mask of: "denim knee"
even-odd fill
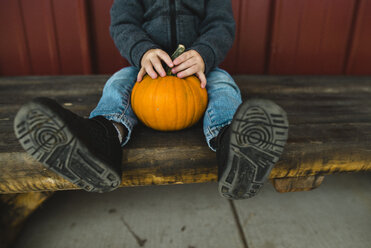
[[[118,88],[118,89],[123,87],[125,88],[126,84],[131,90],[136,81],[136,77],[138,73],[139,72],[137,68],[133,67],[127,67],[120,70],[111,76],[104,86],[103,91],[107,91],[109,89],[114,88]]]
[[[118,71],[114,73],[111,77],[112,78],[116,79],[120,79],[131,78],[134,74],[135,76],[137,75],[139,71],[136,67],[130,66],[129,67],[125,67]]]
[[[213,70],[207,75],[207,90],[209,91],[228,88],[234,90],[240,97],[241,95],[240,90],[234,80],[228,72],[219,68],[217,68]]]

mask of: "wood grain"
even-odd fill
[[[371,171],[371,77],[331,77],[327,76],[315,77],[297,76],[293,77],[279,76],[236,76],[235,80],[239,84],[244,99],[256,97],[271,99],[279,104],[287,111],[290,123],[289,139],[282,158],[272,171],[270,178],[304,177],[345,172]],[[53,98],[81,116],[88,116],[99,100],[103,86],[108,76],[94,76],[46,77],[16,77],[0,78],[0,193],[9,193],[52,190],[76,189],[75,186],[46,169],[22,150],[13,133],[12,124],[16,112],[22,104],[37,96],[45,96]],[[135,127],[132,139],[123,150],[123,181],[122,186],[130,186],[160,184],[197,183],[217,180],[217,170],[215,154],[207,146],[202,130],[202,122],[193,127],[177,132],[162,132],[151,130],[141,125]]]
[[[286,178],[281,178],[273,179],[273,185],[276,190],[277,191],[281,193],[291,192],[304,191],[309,191],[315,189],[320,186],[324,179],[324,176],[321,176],[317,175],[315,176],[302,177]]]

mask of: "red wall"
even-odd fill
[[[234,74],[344,74],[358,75],[371,74],[371,0],[232,0],[237,27],[236,40],[222,67]],[[0,75],[50,75],[95,74],[111,73],[128,64],[118,53],[109,35],[109,10],[113,0],[0,0]]]

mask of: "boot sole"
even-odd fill
[[[238,108],[231,124],[231,133],[229,143],[227,164],[224,172],[219,179],[219,191],[222,196],[231,199],[245,199],[255,196],[259,191],[268,177],[272,169],[279,159],[283,151],[288,135],[288,120],[285,112],[281,107],[268,100],[254,99],[246,102]]]
[[[82,140],[77,137],[72,130],[74,130],[56,111],[57,107],[54,103],[44,99],[36,99],[21,107],[16,116],[14,122],[14,128],[15,134],[21,145],[29,154],[46,167],[74,184],[87,191],[92,192],[105,192],[110,191],[116,188],[120,185],[121,179],[117,172],[113,171],[109,165],[94,155],[87,147]]]

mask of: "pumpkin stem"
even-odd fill
[[[185,50],[185,46],[181,44],[179,44],[177,48],[173,54],[171,55],[171,59],[173,60],[182,54]],[[173,69],[167,66],[166,67],[166,72],[168,76],[172,76],[171,75],[175,76],[176,75],[172,74],[171,69]]]

